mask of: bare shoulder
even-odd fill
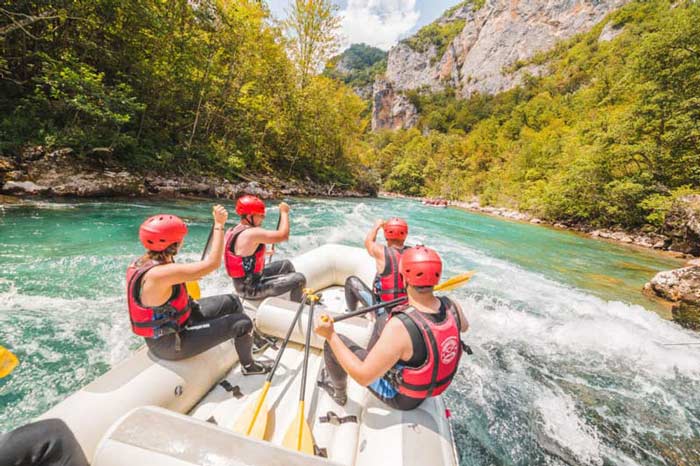
[[[410,336],[404,324],[397,318],[391,318],[386,324],[382,333],[385,333],[396,342],[402,341],[410,343]]]
[[[376,243],[372,243],[370,247],[368,249],[368,253],[374,258],[378,260],[383,260],[384,256],[383,252],[384,250],[383,246],[380,245]]]

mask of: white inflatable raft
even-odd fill
[[[323,364],[321,339],[312,334],[306,398],[306,419],[311,427],[319,456],[312,456],[282,448],[282,439],[297,410],[308,306],[284,354],[267,397],[272,421],[264,442],[234,433],[231,428],[245,407],[259,396],[265,376],[242,377],[233,343],[227,342],[188,360],[174,362],[158,360],[143,347],[129,358],[45,413],[41,418],[60,418],[70,425],[92,466],[174,466],[205,465],[220,466],[355,465],[359,466],[394,465],[398,466],[457,465],[457,455],[447,413],[441,397],[431,398],[414,411],[403,412],[387,408],[365,389],[350,380],[346,407],[339,406],[314,383]],[[349,275],[357,275],[369,284],[374,276],[374,265],[364,250],[340,245],[325,245],[292,260],[297,270],[306,275],[308,286],[324,294],[315,312],[341,312],[346,308],[342,286]],[[258,302],[246,301],[246,309],[254,314],[258,331],[269,336],[283,338],[299,304],[277,297]],[[336,325],[336,330],[362,344],[368,343],[372,323],[363,318],[353,318]],[[269,347],[260,357],[274,360],[276,347]]]

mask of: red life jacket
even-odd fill
[[[252,226],[240,224],[235,227],[227,231],[225,237],[225,248],[224,257],[225,265],[228,275],[233,278],[240,278],[262,274],[265,264],[265,259],[266,245],[263,243],[259,244],[252,256],[239,256],[235,254],[235,243],[238,236]]]
[[[401,312],[410,318],[421,332],[427,352],[426,362],[417,368],[406,367],[402,368],[397,381],[398,392],[409,397],[421,399],[439,395],[447,389],[458,369],[462,352],[458,311],[452,302],[446,298],[441,298],[447,307],[445,319],[441,323],[437,323],[412,307],[406,307],[394,311],[391,313]]]
[[[178,332],[183,328],[191,313],[191,303],[185,284],[174,285],[172,295],[165,304],[155,307],[147,307],[141,304],[140,299],[141,280],[145,273],[161,263],[154,261],[148,261],[137,268],[135,261],[128,267],[126,276],[127,280],[128,308],[133,332],[137,335],[147,338],[158,338],[162,336]]]
[[[399,262],[402,254],[407,248],[398,249],[385,246],[384,251],[385,266],[383,272],[375,277],[374,286],[374,292],[382,302],[404,297],[406,296],[406,289],[403,278],[399,272]]]

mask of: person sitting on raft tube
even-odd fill
[[[307,282],[304,275],[296,272],[292,263],[288,260],[276,261],[265,266],[266,244],[280,243],[288,240],[290,231],[289,214],[289,205],[283,202],[279,204],[280,220],[277,230],[272,231],[261,228],[265,216],[266,208],[264,202],[256,196],[244,195],[237,200],[236,212],[241,218],[237,226],[228,230],[226,234],[224,256],[227,273],[233,280],[235,291],[243,298],[257,300],[290,292],[291,301],[301,302],[303,290]]]
[[[198,280],[220,267],[223,247],[224,227],[228,214],[223,206],[218,205],[213,208],[214,223],[210,252],[206,258],[199,262],[184,264],[174,263],[174,257],[182,246],[188,230],[184,222],[175,215],[162,214],[148,218],[140,227],[139,236],[142,243],[147,250],[146,254],[133,262],[127,271],[128,306],[133,332],[144,337],[151,353],[164,360],[182,360],[199,354],[233,337],[244,375],[261,374],[269,371],[270,367],[254,361],[252,356],[253,336],[253,322],[243,311],[242,304],[236,296],[229,294],[203,298],[197,302],[189,297],[185,283]]]
[[[409,410],[418,407],[426,398],[439,395],[447,389],[458,369],[462,351],[460,333],[468,330],[468,322],[459,304],[446,297],[435,297],[433,289],[439,282],[442,270],[442,262],[436,251],[423,246],[417,246],[406,251],[401,258],[400,272],[407,284],[408,304],[394,308],[392,312],[378,317],[367,350],[361,347],[348,338],[335,332],[332,319],[327,315],[321,317],[315,329],[316,333],[325,339],[324,348],[325,367],[318,382],[342,407],[347,401],[347,378],[348,374],[359,384],[368,388],[371,393],[390,407],[402,410]]]
[[[406,290],[403,279],[399,273],[399,264],[402,254],[406,249],[404,243],[408,234],[408,224],[400,218],[393,218],[387,221],[378,220],[366,236],[364,244],[370,256],[374,258],[377,271],[374,281],[372,290],[356,276],[349,276],[345,283],[345,298],[349,310],[354,311],[360,302],[364,307],[384,301],[388,301],[406,296]],[[378,232],[381,227],[388,245],[379,245],[376,240]]]

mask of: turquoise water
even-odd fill
[[[445,277],[473,268],[478,273],[469,285],[456,293],[466,310],[473,329],[466,336],[476,354],[462,361],[462,368],[448,394],[462,465],[599,465],[616,464],[667,465],[700,463],[700,351],[697,347],[663,346],[663,342],[700,342],[700,338],[655,314],[656,304],[641,296],[640,287],[657,271],[679,266],[679,262],[661,255],[588,239],[574,234],[448,209],[435,209],[407,200],[291,200],[293,232],[290,242],[278,248],[279,256],[291,256],[331,241],[358,246],[376,218],[398,215],[407,218],[411,226],[410,241],[436,247],[446,263]],[[124,296],[124,270],[129,261],[141,252],[136,229],[145,217],[165,210],[184,217],[191,229],[180,260],[197,260],[210,227],[210,203],[125,201],[121,202],[36,202],[0,207],[0,343],[15,351],[22,363],[10,378],[0,380],[0,432],[27,422],[128,356],[141,342],[129,332]],[[230,291],[230,282],[221,271],[201,281],[205,295]],[[274,227],[276,209],[266,219]]]

